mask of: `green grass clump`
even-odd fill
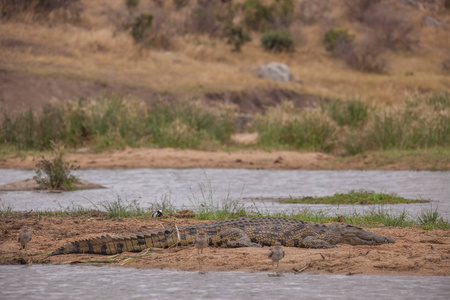
[[[139,146],[189,148],[196,149],[208,149],[229,143],[231,134],[235,132],[235,112],[228,108],[218,109],[208,107],[196,102],[170,103],[158,103],[150,106],[119,98],[113,97],[94,100],[81,99],[77,102],[46,106],[41,113],[30,111],[13,115],[3,111],[3,121],[0,128],[0,145],[9,146],[14,146],[19,150],[42,150],[51,148],[52,142],[63,143],[71,147],[89,146],[96,151],[112,149],[118,149],[128,146],[134,147]]]
[[[367,210],[361,213],[355,211],[343,216],[345,220],[345,223],[361,226],[373,227],[381,225],[388,226],[405,227],[409,227],[413,226],[417,223],[409,217],[409,216],[405,209],[401,212],[394,212],[390,210],[380,207]]]
[[[444,220],[437,210],[437,208],[433,210],[433,208],[429,208],[431,209],[425,209],[418,215],[417,220],[422,229],[426,230],[439,229],[450,229],[450,225],[449,222]]]
[[[2,202],[0,205],[0,215],[1,217],[5,217],[11,215],[12,213],[12,206],[8,204],[6,204]],[[1,202],[1,198],[0,200]]]
[[[268,149],[292,149],[331,152],[341,155],[354,155],[370,151],[401,150],[411,150],[437,148],[444,148],[450,146],[450,93],[426,98],[417,98],[395,106],[371,106],[359,101],[344,101],[338,100],[327,102],[319,108],[298,111],[290,101],[268,109],[266,113],[256,115],[252,121],[254,129],[259,133],[259,146]]]
[[[301,149],[317,151],[317,150],[327,152],[332,150],[335,138],[336,126],[329,117],[316,110],[311,111],[307,110],[299,113],[293,113],[294,109],[292,103],[284,103],[283,105],[269,109],[265,115],[258,115],[254,117],[253,124],[259,134],[259,138],[258,145],[264,148],[280,148]]]
[[[413,200],[400,197],[395,194],[377,193],[373,191],[362,191],[364,190],[356,191],[352,190],[347,193],[336,193],[332,196],[316,197],[292,198],[280,201],[283,203],[288,203],[311,204],[331,204],[335,205],[344,204],[386,204],[409,203],[419,203],[430,202],[430,201],[421,199],[419,200]]]
[[[361,101],[354,100],[348,101],[342,101],[338,99],[328,104],[323,105],[323,110],[336,122],[338,126],[348,126],[352,128],[356,128],[365,124],[368,118],[368,114],[369,108],[367,104]]]
[[[157,210],[161,210],[163,214],[174,212],[175,208],[167,198],[164,198],[161,202],[157,202],[153,203],[147,208],[142,207],[137,200],[127,201],[123,201],[119,196],[118,199],[114,201],[104,201],[99,204],[99,208],[96,204],[95,206],[97,210],[106,211],[107,216],[110,218],[125,218],[136,217],[151,216],[153,212]]]

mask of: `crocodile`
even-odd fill
[[[139,252],[148,248],[168,248],[176,245],[185,246],[193,244],[194,238],[198,232],[205,232],[210,246],[231,248],[238,247],[250,247],[273,246],[277,241],[286,247],[315,248],[334,248],[339,243],[354,245],[378,245],[396,242],[392,237],[375,234],[353,225],[323,225],[294,219],[272,218],[239,218],[230,220],[149,231],[129,235],[115,236],[104,236],[72,242],[52,252],[49,256],[74,253],[88,253],[112,255],[124,252]]]

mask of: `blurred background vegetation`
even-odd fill
[[[40,151],[49,148],[52,142],[63,142],[72,147],[88,146],[97,151],[132,146],[171,147],[212,150],[233,147],[232,134],[243,131],[259,132],[255,147],[266,149],[283,149],[327,152],[339,155],[355,155],[370,151],[448,148],[450,140],[450,0],[150,0],[18,0],[0,2],[0,70],[1,146]],[[301,80],[282,83],[257,77],[258,68],[274,60],[288,65],[293,76]]]

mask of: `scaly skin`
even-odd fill
[[[192,244],[195,236],[199,231],[203,231],[207,234],[210,246],[223,247],[251,247],[272,246],[279,241],[283,246],[290,247],[315,248],[332,248],[339,243],[344,243],[354,245],[378,245],[396,242],[393,238],[375,234],[352,225],[322,225],[291,219],[265,218],[241,218],[224,221],[180,227],[151,231],[115,237],[107,236],[73,242],[55,251],[50,255],[74,253],[92,253],[110,255],[125,252],[138,252],[150,247],[157,248],[167,248],[176,244],[183,246]]]

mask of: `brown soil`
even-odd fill
[[[228,151],[211,151],[185,150],[169,148],[124,148],[126,149],[100,153],[95,153],[81,149],[77,152],[68,154],[67,159],[82,168],[235,168],[285,170],[296,169],[319,170],[367,170],[371,169],[388,170],[450,170],[450,161],[446,160],[407,160],[403,161],[399,159],[387,161],[381,161],[375,156],[368,155],[345,161],[333,155],[314,152],[304,153],[292,151],[275,151],[249,150],[226,152]],[[14,168],[33,169],[40,158],[39,155],[29,155],[25,157],[7,157],[0,161],[0,168]],[[254,136],[246,134],[242,134],[234,137],[239,143],[248,144]]]
[[[340,244],[335,249],[319,249],[285,248],[286,256],[280,263],[280,272],[293,272],[299,270],[315,273],[363,274],[402,275],[450,275],[450,231],[437,230],[427,231],[415,228],[403,228],[381,227],[366,229],[375,233],[391,236],[396,240],[395,244],[376,246],[353,246]],[[45,260],[43,255],[35,255],[54,250],[72,241],[108,234],[116,235],[170,227],[205,222],[188,219],[149,219],[145,220],[129,219],[105,219],[102,212],[94,213],[89,217],[80,218],[70,217],[36,217],[23,213],[0,218],[0,263],[40,263],[44,262],[55,263],[81,263],[84,259],[101,260],[107,259],[104,255],[77,254],[53,256]],[[114,258],[121,259],[111,264],[140,268],[171,269],[193,271],[200,270],[207,271],[212,270],[223,271],[238,270],[250,272],[271,271],[271,261],[267,258],[268,248],[240,248],[234,249],[206,248],[203,255],[197,255],[197,250],[191,247],[185,248],[180,247],[158,251],[151,251],[127,263],[124,259],[136,256],[136,253],[123,253]],[[31,230],[33,237],[26,250],[21,250],[16,236],[23,226],[28,226]],[[200,260],[205,264],[199,265]]]
[[[0,64],[0,106],[8,112],[16,112],[40,109],[48,104],[54,104],[77,100],[82,97],[89,98],[99,98],[103,96],[113,95],[144,102],[150,104],[160,101],[183,101],[188,100],[186,96],[171,95],[154,93],[148,88],[123,84],[105,82],[60,76],[45,76],[2,69]],[[210,105],[214,105],[226,102],[232,103],[236,105],[240,113],[251,114],[264,111],[269,107],[274,106],[288,100],[293,102],[298,108],[303,108],[317,105],[318,97],[312,96],[278,88],[260,88],[237,92],[210,93],[195,95],[194,98],[204,101]]]

